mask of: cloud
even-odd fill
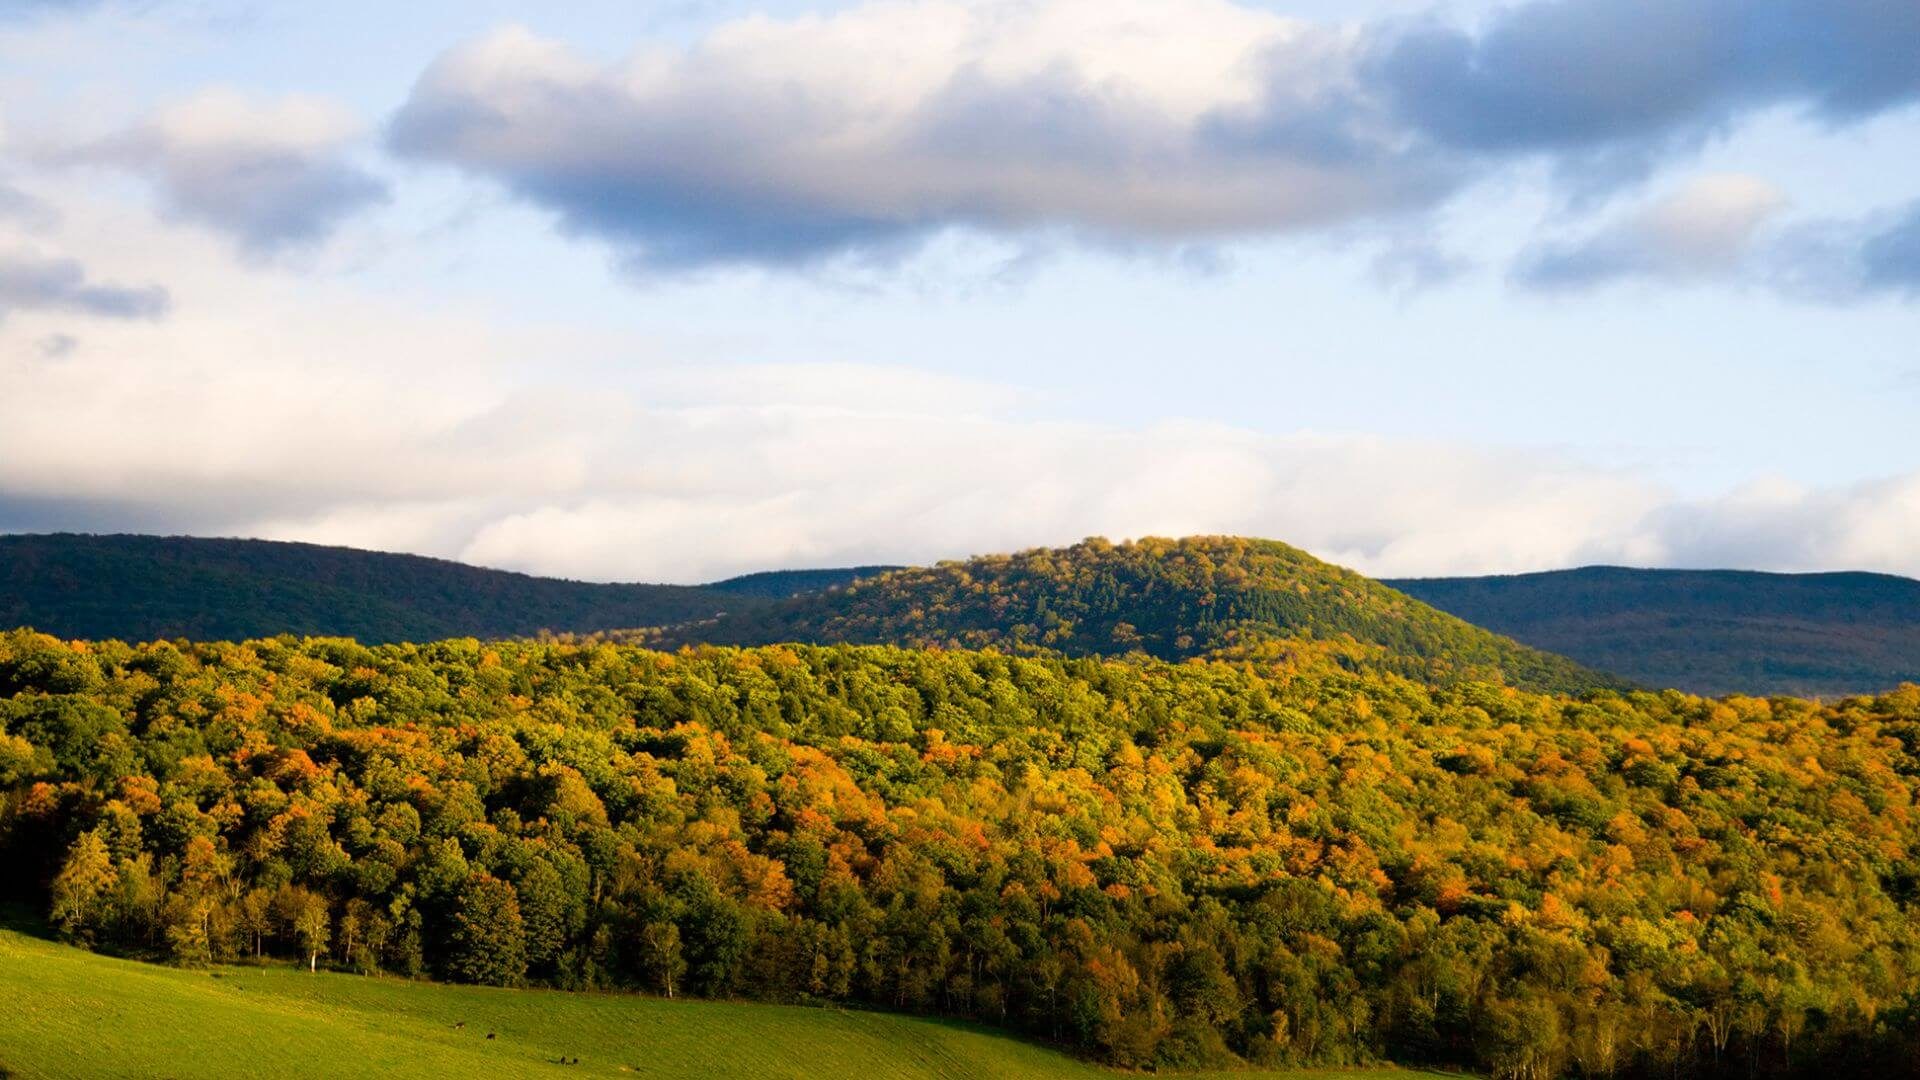
[[[448,51],[426,70],[388,128],[388,146],[406,157],[458,167],[555,214],[563,231],[608,243],[634,268],[803,264],[844,256],[889,259],[945,229],[968,228],[1017,237],[1054,232],[1105,245],[1199,245],[1349,223],[1430,207],[1516,158],[1544,154],[1583,184],[1609,183],[1710,138],[1754,110],[1787,104],[1840,124],[1920,99],[1920,7],[1905,0],[1686,0],[1627,6],[1608,0],[1536,0],[1496,12],[1472,30],[1430,21],[1341,26],[1306,23],[1226,0],[1171,5],[1153,0],[882,0],[827,16],[735,19],[688,46],[645,46],[621,63],[600,64],[522,29],[508,29]]]
[[[350,118],[328,103],[300,97],[260,104],[226,91],[210,91],[162,110],[137,127],[59,153],[59,161],[120,167],[152,181],[169,216],[213,228],[234,238],[250,255],[267,255],[320,242],[352,214],[388,199],[385,183],[352,161],[348,151],[357,129]]]
[[[1880,297],[1911,298],[1920,295],[1920,202],[1847,219],[1781,220],[1786,197],[1767,182],[1747,175],[1702,177],[1571,240],[1538,242],[1525,248],[1515,260],[1509,276],[1519,286],[1544,292],[1570,292],[1635,280],[1663,283],[1717,281],[1769,289],[1790,300],[1827,304],[1851,304]]]
[[[0,319],[13,311],[30,310],[71,312],[113,319],[155,319],[166,313],[170,302],[167,290],[158,286],[131,287],[98,283],[90,279],[84,266],[75,259],[16,253],[0,253]]]
[[[598,579],[700,581],[765,567],[930,560],[1081,538],[1219,532],[1274,536],[1375,575],[1414,575],[1529,570],[1597,562],[1737,565],[1781,569],[1849,566],[1920,574],[1920,476],[1848,488],[1757,488],[1709,499],[1682,498],[1648,477],[1533,447],[1520,453],[1458,443],[1302,432],[1272,436],[1224,425],[1174,421],[1136,425],[1031,420],[1029,398],[1011,387],[861,365],[632,367],[585,385],[534,388],[513,373],[512,357],[566,353],[557,340],[300,292],[280,306],[248,301],[244,328],[203,317],[165,332],[104,323],[62,364],[31,362],[0,346],[0,530],[136,529],[310,540],[434,554],[543,573]]]
[[[1540,290],[1563,290],[1588,287],[1624,278],[1693,279],[1726,275],[1738,270],[1751,253],[1758,232],[1786,206],[1786,197],[1780,191],[1760,178],[1738,174],[1696,178],[1672,193],[1571,243],[1537,244],[1522,253],[1513,274],[1517,283]]]
[[[1863,285],[1868,291],[1887,291],[1911,295],[1920,294],[1920,202],[1915,202],[1882,226],[1870,232],[1861,246]]]
[[[1655,540],[1654,556],[1667,565],[1702,567],[1754,567],[1786,571],[1815,571],[1840,567],[1879,570],[1920,577],[1920,563],[1914,538],[1920,531],[1920,474],[1906,474],[1838,488],[1818,489],[1780,481],[1755,483],[1723,496],[1665,507],[1650,516],[1645,528]]]
[[[1903,0],[1665,0],[1656,4],[1623,4],[1613,0],[1534,0],[1503,9],[1474,31],[1435,23],[1383,30],[1367,62],[1369,74],[1407,125],[1448,145],[1481,152],[1578,152],[1640,144],[1699,141],[1746,112],[1778,103],[1806,107],[1832,121],[1853,120],[1920,98],[1920,70],[1912,61],[1920,42],[1920,7]]]
[[[13,222],[29,230],[44,230],[57,223],[58,216],[46,202],[20,189],[0,180],[0,222]]]
[[[1053,0],[1047,3],[881,3],[828,17],[730,22],[690,50],[645,49],[619,65],[599,66],[524,30],[508,29],[444,55],[425,73],[390,127],[389,145],[404,156],[460,166],[558,214],[563,230],[608,241],[635,265],[794,264],[849,253],[885,258],[951,226],[1019,234],[1062,230],[1107,243],[1178,244],[1341,221],[1428,202],[1452,183],[1448,169],[1346,119],[1340,101],[1347,37],[1217,0],[1174,6],[1147,0]]]

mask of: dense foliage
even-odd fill
[[[1382,585],[1279,542],[1226,537],[1196,537],[1178,540],[1149,539],[1116,545],[1096,538],[1064,549],[1042,549],[897,571],[827,592],[794,598],[772,608],[735,612],[713,624],[688,627],[663,637],[671,645],[697,641],[749,645],[796,641],[996,648],[1018,652],[1057,651],[1072,655],[1145,653],[1165,660],[1194,657],[1279,636],[1326,640],[1348,639],[1380,648],[1375,663],[1429,681],[1480,679],[1551,691],[1577,691],[1620,683],[1561,657],[1537,651],[1456,619]]]
[[[60,535],[0,536],[0,626],[33,625],[60,635],[147,640],[158,638],[237,639],[290,633],[349,636],[372,642],[432,640],[460,636],[525,636],[545,630],[584,630],[679,623],[765,602],[752,591],[718,593],[699,588],[653,585],[605,585],[540,578],[428,558],[295,543],[173,537]]]
[[[75,643],[19,631],[0,638],[0,880],[30,893],[70,940],[197,963],[261,952],[352,969],[679,994],[852,1002],[982,1019],[1065,1041],[1116,1064],[1337,1063],[1380,1057],[1477,1065],[1503,1077],[1723,1074],[1914,1068],[1920,1003],[1920,687],[1839,704],[1601,693],[1576,701],[1470,682],[1433,690],[1390,675],[1349,671],[1298,645],[1226,662],[1083,659],[835,646],[659,653],[631,647],[472,642],[368,648],[341,639],[196,645]]]
[[[1920,581],[1887,575],[1860,573],[1775,574],[1734,571],[1647,570],[1597,567],[1517,576],[1389,581],[1385,583],[1471,622],[1645,684],[1711,694],[1735,693],[1828,696],[1877,692],[1920,678]]]

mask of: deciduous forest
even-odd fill
[[[1559,697],[1466,678],[1435,687],[1347,661],[1336,643],[1273,642],[1224,658],[1177,661],[841,645],[657,650],[610,644],[445,642],[368,648],[343,639],[276,639],[237,644],[68,642],[20,630],[0,636],[0,853],[6,886],[42,910],[63,937],[95,948],[192,965],[246,958],[462,981],[857,1005],[989,1021],[1124,1067],[1406,1061],[1465,1066],[1500,1077],[1851,1074],[1913,1069],[1920,1053],[1919,687],[1831,704],[1604,690]]]

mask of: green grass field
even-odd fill
[[[0,929],[0,1077],[240,1077],[244,1076],[431,1077],[615,1076],[788,1078],[829,1076],[879,1080],[936,1077],[1114,1078],[1118,1075],[1049,1049],[975,1027],[878,1013],[429,984],[273,967],[234,967],[195,972],[95,955],[8,929]],[[1356,1079],[1412,1076],[1392,1069],[1325,1074]],[[581,1059],[577,1067],[557,1064],[562,1057]]]

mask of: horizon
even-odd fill
[[[1920,575],[1920,354],[1920,8],[1867,0],[1627,7],[1604,0],[865,0],[706,0],[694,4],[350,3],[300,10],[245,0],[30,0],[0,13],[0,531],[232,535],[399,551],[581,581],[711,581],[772,567],[906,564],[1111,535],[1270,535],[1376,578],[1479,576],[1601,565]]]
[[[870,569],[886,572],[927,568],[944,563],[1022,554],[1032,551],[1056,551],[1094,540],[1120,546],[1155,540],[1176,542],[1214,537],[1241,540],[1268,541],[1295,546],[1283,538],[1216,534],[1122,537],[1089,536],[1063,544],[1034,545],[1003,551],[978,551],[917,563],[882,561],[868,564],[804,565],[771,566],[710,579],[683,581],[580,578],[526,571],[421,552],[363,547],[349,544],[239,536],[115,532],[105,533],[58,531],[38,533],[0,533],[0,539],[76,536],[97,539],[193,540],[303,545],[364,554],[431,559],[482,570],[590,585],[663,585],[698,589],[762,575]],[[1879,577],[1920,583],[1920,577],[1881,571],[1842,569],[1814,571],[1775,571],[1723,566],[1634,566],[1602,562],[1519,572],[1475,575],[1389,576],[1374,579],[1390,585],[1395,582],[1492,579],[1567,574],[1598,570],[1622,571],[1626,573],[1744,575],[1805,578],[1847,576]],[[1341,565],[1302,548],[1308,555],[1334,566]]]

